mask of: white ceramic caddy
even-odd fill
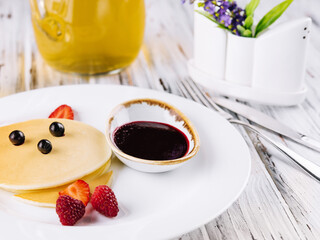
[[[198,13],[195,13],[194,22],[194,59],[190,60],[188,66],[189,74],[195,81],[216,92],[225,95],[265,104],[286,106],[298,104],[304,100],[307,90],[304,84],[304,79],[306,63],[307,49],[310,36],[311,18],[303,18],[285,22],[267,30],[262,33],[256,38],[247,38],[234,35],[225,30],[218,27],[215,23]]]

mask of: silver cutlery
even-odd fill
[[[320,152],[320,142],[309,137],[304,134],[294,130],[286,125],[263,113],[253,108],[237,102],[228,99],[212,97],[213,101],[220,106],[228,109],[235,113],[239,114],[251,121],[275,133],[277,133],[287,138],[319,152]]]
[[[192,79],[188,78],[189,79],[182,80],[177,82],[178,87],[183,95],[187,98],[189,96],[195,101],[202,104],[207,107],[213,109],[219,113],[223,117],[228,121],[233,124],[241,125],[252,131],[268,142],[281,152],[292,160],[308,173],[319,181],[320,179],[320,167],[312,162],[306,159],[297,153],[285,146],[273,140],[260,131],[258,128],[243,121],[239,120],[235,118],[229,113],[225,111],[209,98],[206,94]]]

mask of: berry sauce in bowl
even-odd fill
[[[199,149],[199,138],[195,128],[188,118],[180,111],[167,103],[154,99],[136,99],[121,104],[114,108],[107,122],[107,140],[116,156],[126,165],[134,169],[145,172],[164,172],[169,171],[181,166],[194,157]]]
[[[188,139],[184,133],[178,129],[170,125],[158,122],[144,121],[138,121],[125,124],[116,129],[113,135],[115,143],[120,150],[129,155],[140,158],[160,161],[163,160],[170,160],[182,157],[187,153],[189,147],[189,143]]]

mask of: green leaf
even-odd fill
[[[199,2],[198,5],[198,7],[204,7],[205,5],[205,3],[203,2]]]
[[[222,24],[215,20],[211,14],[205,11],[202,11],[196,10],[194,11],[202,15],[210,20],[215,23],[218,24],[219,27],[223,29],[230,30]]]
[[[256,28],[255,34],[254,37],[257,37],[258,34],[267,28],[275,22],[285,11],[290,5],[293,1],[294,0],[287,0],[279,4],[272,9],[261,19]]]
[[[240,24],[239,26],[238,24],[237,29],[240,33],[241,37],[242,36],[246,29],[242,26]]]
[[[260,2],[260,0],[252,0],[246,5],[245,9],[247,17],[248,16],[252,16],[254,13],[255,9],[256,9]]]
[[[240,34],[244,37],[252,37],[252,31],[247,29],[242,33],[244,34]]]
[[[251,29],[252,26],[254,21],[252,15],[248,16],[245,20],[244,24],[244,28],[249,29]]]

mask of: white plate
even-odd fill
[[[133,98],[150,97],[165,101],[175,106],[187,115],[197,128],[200,138],[200,150],[196,157],[180,168],[171,172],[159,174],[142,173],[126,167],[117,160],[113,161],[112,167],[115,171],[113,188],[118,199],[120,207],[119,215],[113,219],[103,217],[94,211],[78,222],[77,226],[69,227],[61,226],[54,209],[36,207],[25,204],[12,198],[10,193],[0,190],[0,209],[1,237],[8,239],[86,239],[105,236],[106,239],[137,239],[141,240],[160,239],[166,239],[178,236],[197,228],[215,218],[228,208],[238,197],[245,187],[249,177],[251,164],[249,151],[244,140],[235,128],[214,112],[198,104],[176,96],[160,92],[132,87],[105,85],[78,85],[48,88],[21,93],[0,99],[0,125],[37,118],[46,118],[59,104],[68,104],[76,111],[75,119],[92,125],[104,132],[105,128],[105,122],[110,111],[115,105]]]

